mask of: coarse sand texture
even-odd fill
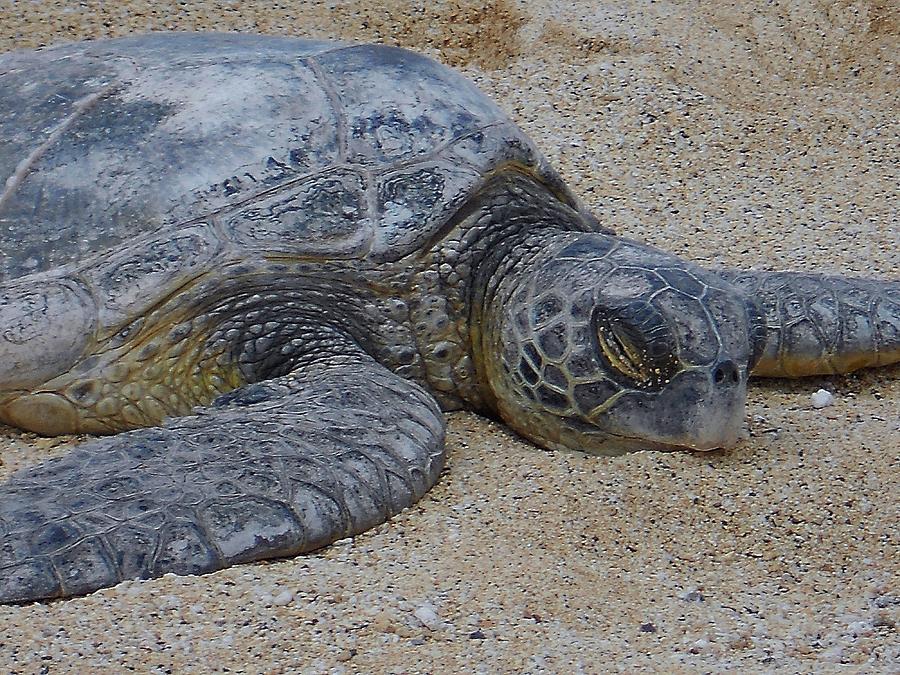
[[[639,452],[612,458],[541,449],[501,425],[465,411],[448,414],[447,464],[436,486],[412,507],[361,535],[296,558],[233,567],[212,574],[127,582],[72,600],[0,608],[0,672],[598,673],[603,672],[896,672],[900,667],[900,581],[897,478],[900,467],[900,366],[839,376],[751,381],[747,406],[748,437],[732,450],[703,453]],[[879,0],[777,3],[700,1],[674,2],[340,2],[0,2],[0,51],[157,30],[230,31],[387,43],[417,50],[462,72],[520,126],[604,227],[708,267],[798,271],[898,280],[900,237],[897,73],[900,33],[896,8]],[[0,480],[20,469],[66,453],[86,437],[45,437],[0,426]]]

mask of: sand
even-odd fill
[[[837,378],[757,382],[749,395],[749,440],[734,450],[704,454],[640,453],[613,459],[539,450],[498,425],[466,412],[449,415],[450,465],[439,483],[419,504],[363,536],[297,559],[237,567],[211,575],[126,583],[82,599],[0,609],[0,671],[9,672],[593,673],[598,672],[900,672],[900,604],[897,477],[900,470],[900,367]],[[234,30],[386,41],[418,49],[461,68],[515,117],[602,221],[623,232],[699,261],[757,268],[842,272],[898,279],[900,229],[898,182],[898,13],[885,0],[777,3],[700,1],[351,3],[293,2],[0,2],[0,51],[152,29]],[[1,472],[65,451],[73,439],[42,439],[6,428],[0,430]],[[831,406],[815,409],[811,397],[820,387],[835,394]]]

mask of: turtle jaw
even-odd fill
[[[685,449],[704,451],[734,447],[743,436],[745,421],[747,371],[740,372],[729,360],[723,360],[712,366],[693,366],[676,373],[665,386],[655,391],[627,390],[597,412],[590,415],[590,421],[613,436],[670,449]]]
[[[619,456],[635,452],[647,451],[664,452],[686,452],[707,453],[733,449],[741,445],[746,438],[745,434],[735,435],[733,439],[726,439],[719,443],[697,443],[694,439],[684,438],[681,443],[656,441],[641,437],[629,437],[610,434],[601,437],[577,433],[565,436],[565,440],[549,440],[545,439],[538,441],[533,437],[528,438],[549,449],[561,451],[572,451],[575,447],[577,452],[600,456]]]
[[[746,391],[746,377],[729,387],[715,381],[715,369],[692,369],[676,376],[671,386],[659,392],[626,390],[597,406],[592,414],[585,415],[573,407],[552,410],[536,405],[528,396],[521,396],[513,387],[497,400],[500,416],[521,435],[546,448],[557,450],[574,450],[596,455],[613,456],[638,451],[687,451],[704,452],[734,448],[746,438],[745,417]]]

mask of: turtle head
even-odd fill
[[[518,432],[544,446],[610,454],[640,449],[714,449],[736,445],[744,427],[747,375],[760,354],[766,328],[754,304],[722,280],[682,260],[643,245],[603,234],[559,233],[539,245],[528,245],[514,265],[500,265],[486,288],[478,350],[482,382],[498,414]]]

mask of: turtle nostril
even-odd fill
[[[726,360],[719,363],[715,368],[713,372],[713,380],[718,385],[738,384],[740,378],[737,367],[732,360]]]

